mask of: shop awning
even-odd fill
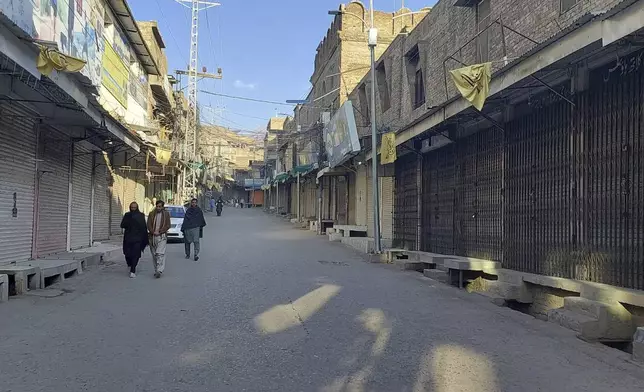
[[[290,174],[288,173],[280,173],[282,174],[278,174],[273,181],[275,183],[284,183],[290,176]]]
[[[324,176],[342,176],[346,175],[349,171],[346,168],[342,167],[338,167],[332,168],[326,167],[322,169],[317,173],[317,179],[318,179]]]
[[[315,169],[316,164],[309,164],[305,165],[300,165],[295,167],[291,172],[293,176],[297,176],[298,174],[303,175],[305,175],[309,173]]]

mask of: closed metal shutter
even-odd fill
[[[73,149],[72,184],[72,202],[71,225],[71,248],[76,249],[89,246],[91,245],[91,216],[92,186],[93,152],[82,146],[76,144]]]
[[[368,237],[374,238],[374,214],[373,195],[372,174],[371,163],[367,166],[366,181],[366,202],[367,208],[366,212],[367,224],[367,229]]]
[[[37,256],[41,256],[63,251],[67,249],[69,188],[69,175],[71,148],[71,142],[67,136],[45,127],[40,130],[39,152],[40,178],[39,182],[37,238],[36,244]]]
[[[1,104],[0,109],[2,113],[0,120],[0,250],[0,264],[3,263],[29,259],[32,254],[33,223],[36,163],[36,133],[34,129],[33,115],[26,111],[18,109],[15,105]]]
[[[422,199],[423,223],[422,250],[435,253],[448,254],[454,254],[454,209],[455,187],[455,146],[452,144],[426,154],[423,161],[423,194]]]
[[[381,238],[389,240],[393,238],[393,218],[394,196],[394,177],[380,177],[379,180],[381,205],[380,206],[380,214]]]
[[[408,154],[402,157],[399,157],[395,163],[396,175],[395,186],[394,225],[394,246],[412,250],[416,249],[418,225],[418,158],[416,154]]]
[[[356,201],[355,203],[356,207],[355,218],[356,225],[363,226],[367,226],[367,207],[368,209],[367,200],[369,195],[367,188],[367,170],[365,165],[358,166],[356,177],[356,190],[355,197]]]
[[[336,206],[335,210],[336,222],[341,225],[345,225],[348,224],[348,194],[347,196],[348,189],[347,178],[344,176],[335,177],[335,182]]]
[[[93,240],[98,241],[109,239],[110,231],[110,206],[111,200],[109,186],[109,180],[110,174],[103,154],[96,153],[94,187],[94,201]]]
[[[356,189],[356,174],[353,172],[348,175],[347,180],[348,187],[349,191],[348,208],[348,224],[352,225],[356,225],[356,201],[357,196]]]
[[[113,181],[111,193],[111,220],[110,235],[120,235],[122,232],[120,225],[126,206],[124,199],[125,197],[126,180],[120,173],[115,173],[113,176]]]

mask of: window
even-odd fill
[[[491,0],[483,0],[478,3],[476,13],[477,32],[480,33],[477,39],[477,57],[479,62],[485,62],[489,61],[489,30],[485,30],[490,22],[491,10]]]
[[[407,70],[407,76],[409,84],[409,91],[412,105],[414,109],[418,108],[425,103],[425,92],[424,77],[422,67],[422,63],[420,60],[420,54],[418,46],[416,45],[406,54]]]
[[[574,7],[579,1],[577,0],[560,0],[560,4],[561,12],[562,14],[568,11]]]
[[[360,112],[364,119],[366,124],[370,124],[370,120],[369,103],[367,97],[366,85],[362,84],[359,88],[358,93]]]
[[[414,99],[414,109],[418,108],[425,103],[425,98],[424,81],[422,69],[417,69],[415,76],[415,81],[414,86],[415,84]]]
[[[377,83],[382,113],[386,112],[390,107],[390,101],[389,88],[386,76],[386,71],[384,62],[380,63],[376,70],[376,75]]]
[[[171,218],[184,218],[185,215],[185,211],[184,207],[174,206],[168,206],[166,208],[170,214]]]

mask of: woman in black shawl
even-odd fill
[[[132,202],[129,207],[130,211],[125,214],[121,223],[121,228],[124,229],[123,246],[123,252],[125,256],[127,264],[130,269],[130,278],[135,278],[136,270],[139,260],[148,243],[148,234],[145,216],[139,209],[137,202]]]

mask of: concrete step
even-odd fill
[[[564,309],[565,308],[559,308],[548,311],[548,321],[558,324],[568,329],[581,333],[589,327],[598,323],[598,320],[587,313],[580,313]]]
[[[435,269],[436,265],[434,263],[403,260],[397,260],[395,264],[400,266],[401,270],[407,270],[420,272],[424,272],[425,269]]]
[[[444,271],[439,270],[435,269],[426,269],[423,271],[423,275],[428,278],[438,281],[442,283],[448,283],[449,277],[449,275]]]
[[[602,311],[609,308],[611,306],[608,304],[599,302],[579,297],[564,297],[564,308],[571,311],[579,313],[585,313],[589,314],[598,319],[601,317]]]

